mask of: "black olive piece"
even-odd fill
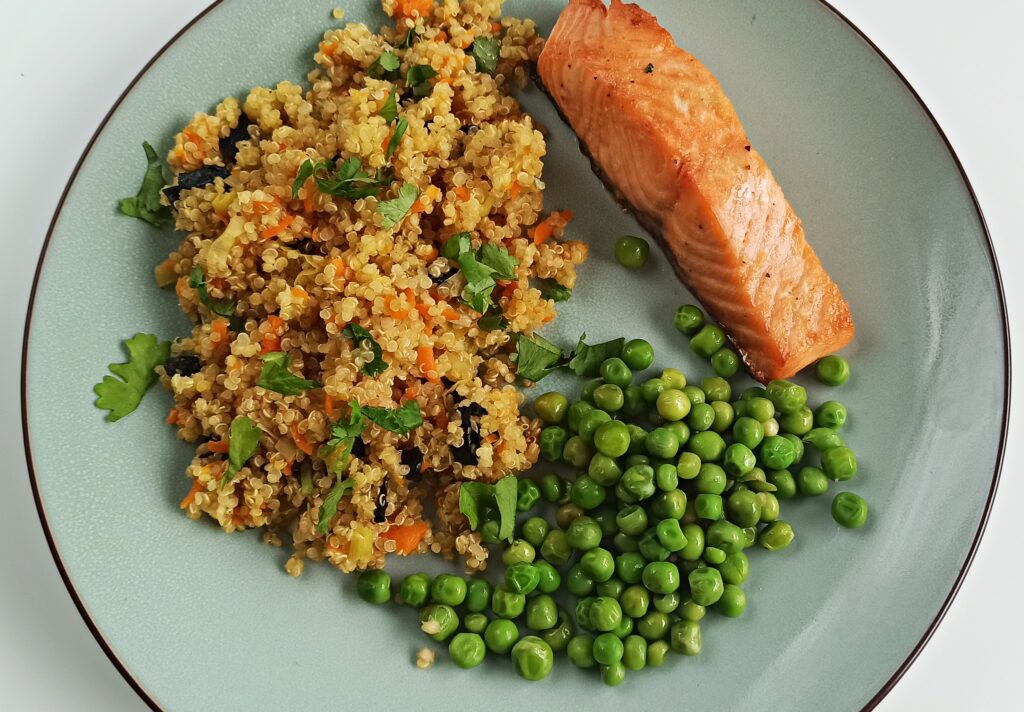
[[[387,483],[387,477],[382,481],[380,485],[376,500],[374,512],[374,521],[377,523],[383,523],[386,519],[387,495],[388,490]]]
[[[182,190],[198,188],[214,182],[216,178],[227,178],[230,174],[230,170],[222,166],[211,165],[202,167],[194,171],[178,175],[178,184],[163,189],[163,193],[172,205],[178,201]]]
[[[351,456],[358,458],[362,458],[366,455],[367,449],[366,443],[362,440],[361,436],[354,439],[351,451]]]
[[[433,284],[438,285],[444,283],[458,272],[458,268],[452,268],[447,271],[437,276],[429,275],[430,279]]]
[[[406,478],[411,481],[417,481],[421,479],[422,475],[422,467],[424,459],[424,455],[422,451],[415,447],[401,451],[401,464],[405,465],[409,467],[409,472]]]
[[[479,428],[479,417],[487,413],[486,409],[474,402],[469,402],[455,409],[459,415],[464,434],[462,445],[452,448],[452,453],[456,462],[465,465],[476,464],[476,451],[482,443],[482,439]]]
[[[184,352],[179,354],[170,356],[165,360],[164,365],[165,371],[168,376],[180,375],[185,376],[190,376],[196,373],[200,370],[202,365],[200,359],[194,354],[188,352]]]
[[[232,129],[228,136],[220,139],[219,144],[220,153],[225,164],[231,164],[235,162],[238,151],[237,143],[241,141],[250,139],[248,128],[253,124],[248,119],[246,115],[242,114],[236,127]]]

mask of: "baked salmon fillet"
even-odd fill
[[[802,226],[761,155],[751,146],[733,106],[709,70],[678,46],[652,15],[637,6],[612,0],[609,8],[600,0],[571,0],[557,22],[538,60],[538,76],[607,182],[665,246],[680,277],[727,333],[755,378],[763,382],[791,376],[809,364],[849,343],[855,333],[849,307],[806,239]]]

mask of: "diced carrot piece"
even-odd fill
[[[561,211],[560,215],[564,222],[567,223],[573,219],[574,215],[571,210],[565,210]]]
[[[435,354],[431,346],[421,346],[417,348],[417,364],[425,378],[431,382],[439,382],[440,378],[437,369]]]
[[[502,26],[500,22],[492,22],[491,24],[491,28],[492,32],[496,34],[500,32],[502,28]]]
[[[308,215],[312,214],[313,210],[313,202],[311,194],[307,194],[303,200],[303,204],[304,212]]]
[[[335,417],[335,409],[336,405],[334,400],[332,396],[325,393],[324,398],[324,409],[329,418],[334,419]]]
[[[460,315],[455,309],[450,306],[446,305],[444,309],[443,314],[444,318],[449,321],[456,321],[460,319]]]
[[[420,391],[420,387],[418,383],[414,383],[406,389],[403,395],[403,400],[407,401],[413,399],[417,397]]]
[[[294,299],[301,301],[306,301],[309,297],[308,292],[300,287],[293,287],[291,290],[291,294]]]
[[[166,419],[166,423],[174,425],[178,422],[179,414],[177,408],[171,408],[168,414]]]
[[[514,198],[519,196],[521,192],[522,186],[517,182],[513,182],[510,187],[510,195]]]
[[[442,430],[446,430],[448,426],[449,422],[448,414],[446,410],[442,410],[435,418],[435,423],[438,428]]]
[[[280,337],[275,334],[267,334],[260,342],[262,354],[272,353],[280,351],[281,348]]]
[[[207,443],[207,447],[210,452],[221,454],[225,454],[229,452],[229,442],[227,438],[223,438],[219,440],[212,440]]]
[[[187,509],[194,501],[196,494],[203,489],[203,487],[198,478],[194,478],[192,486],[190,490],[180,503],[180,509]]]
[[[211,324],[211,341],[218,344],[224,344],[227,342],[228,334],[228,329],[229,323],[227,319],[223,318],[217,318]]]
[[[533,241],[536,245],[540,245],[552,236],[553,232],[553,227],[549,218],[536,225],[532,232]]]
[[[304,438],[298,429],[298,424],[293,424],[290,429],[291,434],[296,445],[299,449],[308,455],[312,455],[314,450],[313,445]]]
[[[320,49],[322,53],[329,56],[332,55],[337,48],[338,44],[334,42],[322,42],[320,45]]]
[[[427,207],[422,198],[418,198],[413,204],[410,209],[410,213],[417,214],[425,212]]]
[[[380,537],[386,540],[390,540],[396,542],[396,553],[403,555],[407,555],[412,553],[416,550],[429,528],[429,525],[422,521],[411,524],[395,527],[391,527]]]
[[[454,188],[454,192],[457,198],[463,201],[469,200],[471,196],[471,192],[466,188],[462,186]]]
[[[268,239],[280,235],[294,221],[294,215],[286,215],[275,225],[265,229],[260,232],[259,235],[261,239]]]

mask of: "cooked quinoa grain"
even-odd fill
[[[509,92],[524,84],[543,43],[531,21],[500,17],[501,0],[444,1],[382,0],[395,23],[376,34],[360,23],[324,32],[306,88],[288,81],[253,89],[242,101],[226,98],[210,114],[198,113],[176,137],[168,158],[176,187],[165,191],[185,240],[155,272],[159,281],[174,285],[183,311],[197,323],[191,334],[172,345],[172,356],[188,355],[199,367],[191,373],[157,369],[175,404],[167,420],[198,449],[186,472],[193,486],[181,506],[193,520],[207,515],[228,532],[262,526],[270,543],[290,538],[294,553],[284,568],[297,577],[305,559],[328,561],[343,571],[380,567],[386,555],[431,552],[463,557],[469,570],[485,567],[487,552],[458,509],[460,481],[494,481],[530,468],[538,457],[540,424],[522,415],[511,355],[515,333],[530,333],[556,317],[555,304],[529,283],[532,278],[550,279],[570,289],[588,252],[584,244],[562,239],[569,212],[544,213],[544,136]],[[450,236],[468,232],[472,252],[486,245],[506,250],[515,268],[491,289],[489,315],[504,320],[502,329],[481,329],[481,314],[463,301],[473,290],[457,261],[439,254]],[[417,403],[423,424],[404,435],[371,422],[351,443],[350,458],[329,453],[333,428],[353,416],[352,406],[396,409],[411,401]],[[231,422],[243,416],[260,428],[258,448],[224,487]],[[320,184],[352,160],[378,188],[362,197],[337,196]],[[289,395],[258,385],[267,354],[284,354],[289,375],[316,383]],[[493,75],[478,70],[470,47],[475,37],[500,38],[500,56]],[[410,91],[409,69],[425,64],[433,70],[423,86]],[[324,504],[338,480],[352,480],[334,512]],[[334,162],[302,182],[296,178],[305,163]],[[398,59],[398,69],[383,71],[379,60],[386,51]],[[423,518],[430,498],[437,510],[432,522]],[[387,367],[376,370],[374,343]],[[356,327],[367,330],[371,339],[352,338]],[[384,117],[391,96],[397,117]]]

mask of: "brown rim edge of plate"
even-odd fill
[[[994,471],[982,515],[966,557],[950,590],[922,637],[882,687],[862,708],[862,712],[873,710],[896,685],[929,642],[954,600],[973,561],[988,522],[1000,478],[1008,434],[1011,386],[1011,358],[1008,316],[1001,274],[988,226],[973,186],[951,143],[928,106],[903,74],[882,50],[855,24],[827,0],[816,0],[849,28],[882,59],[916,101],[941,139],[961,176],[981,224],[999,299],[1003,335],[1004,361],[1004,386],[1002,424]],[[47,544],[62,580],[81,617],[104,653],[129,685],[153,711],[163,712],[154,698],[133,675],[106,641],[71,581],[49,526],[35,474],[28,424],[27,376],[29,339],[34,305],[43,265],[56,225],[69,192],[85,160],[99,136],[123,101],[150,68],[172,45],[224,0],[215,0],[178,32],[144,65],[107,112],[89,141],[74,168],[62,193],[47,231],[33,278],[23,335],[21,370],[21,415],[26,462],[34,500]]]

